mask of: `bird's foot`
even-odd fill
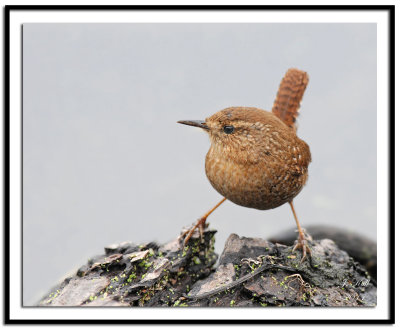
[[[196,229],[198,229],[200,237],[200,241],[203,242],[203,235],[204,229],[209,225],[207,224],[206,223],[206,217],[202,217],[189,229],[183,232],[180,237],[179,240],[184,239],[183,243],[184,247],[188,243],[190,239],[193,235]]]
[[[303,262],[309,252],[311,258],[312,255],[312,252],[308,245],[307,240],[312,240],[311,236],[309,236],[305,233],[304,232],[300,232],[299,235],[298,240],[295,241],[295,243],[292,253],[296,251],[295,250],[299,249],[303,251],[303,256],[300,262],[301,263]]]

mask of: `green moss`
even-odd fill
[[[52,302],[57,296],[58,298],[58,296],[60,292],[59,290],[56,290],[56,292],[50,293],[49,296],[50,300],[49,298],[46,302],[48,304]]]
[[[137,278],[136,273],[134,273],[130,274],[130,275],[126,281],[129,283],[133,281],[132,280],[136,279]]]
[[[185,257],[187,254],[188,249],[189,251],[189,246],[185,246],[182,253],[181,257]]]
[[[199,257],[195,256],[194,258],[193,256],[193,262],[197,265],[201,264],[201,261]]]

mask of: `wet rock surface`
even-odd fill
[[[226,241],[224,250],[217,264],[218,256],[214,251],[214,230],[205,230],[202,242],[197,234],[193,235],[187,246],[183,247],[178,238],[162,246],[152,242],[145,245],[138,245],[128,242],[112,245],[105,248],[105,254],[95,257],[79,269],[74,277],[68,278],[46,296],[39,302],[39,306],[152,306],[159,307],[168,306],[179,307],[190,306],[213,307],[317,306],[376,306],[376,283],[368,274],[365,268],[343,251],[331,239],[309,241],[313,254],[302,263],[299,251],[292,253],[293,247],[260,239],[240,237],[233,233]]]

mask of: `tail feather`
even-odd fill
[[[288,126],[296,130],[296,119],[299,113],[300,103],[309,80],[308,75],[306,72],[294,68],[290,68],[286,73],[282,80],[272,109],[272,113],[273,113],[278,117]]]

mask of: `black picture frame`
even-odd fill
[[[4,324],[11,324],[391,324],[395,323],[395,255],[394,240],[395,236],[394,183],[394,157],[395,147],[394,136],[395,122],[394,118],[395,100],[394,78],[395,72],[395,5],[377,5],[363,6],[351,5],[347,6],[339,5],[322,6],[318,5],[277,5],[273,6],[263,5],[230,5],[226,6],[220,5],[213,6],[207,5],[119,5],[83,5],[79,6],[75,5],[9,5],[4,7],[4,160],[4,252],[4,261],[3,265],[4,275],[3,289],[4,293]],[[389,120],[388,124],[389,142],[389,225],[388,246],[390,292],[389,293],[389,319],[366,319],[349,320],[339,319],[314,319],[248,320],[227,320],[193,319],[187,320],[171,319],[159,320],[155,319],[137,320],[60,319],[54,320],[32,319],[28,320],[10,319],[10,200],[10,14],[15,11],[38,11],[36,10],[77,11],[93,10],[100,11],[131,10],[135,11],[148,10],[166,11],[170,10],[179,11],[185,10],[196,11],[275,11],[279,10],[314,11],[319,10],[328,11],[341,10],[350,11],[354,10],[361,11],[387,11],[389,19],[388,33],[389,37],[388,45],[389,63]]]

